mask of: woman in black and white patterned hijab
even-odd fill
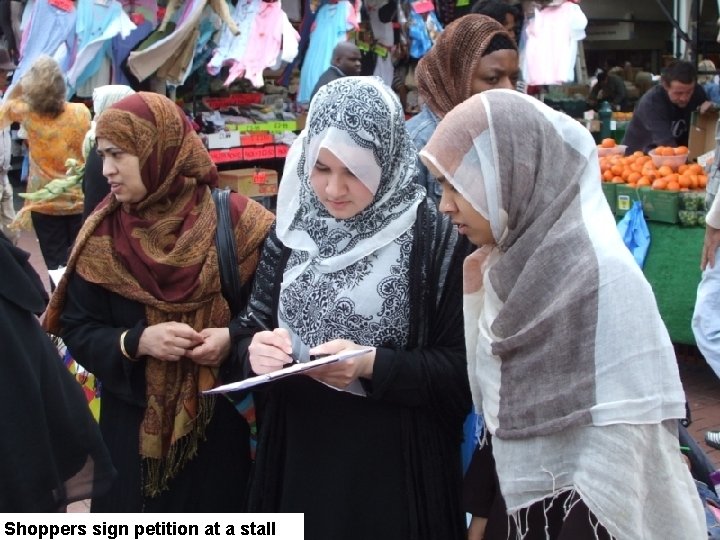
[[[293,252],[284,273],[280,298],[280,324],[294,329],[306,344],[313,346],[341,337],[366,345],[392,344],[403,348],[407,337],[407,282],[405,277],[409,256],[408,246],[418,206],[425,198],[425,190],[412,182],[416,171],[415,151],[405,129],[403,111],[395,94],[377,78],[345,77],[324,86],[313,99],[306,129],[295,143],[288,157],[278,199],[277,235]]]
[[[245,373],[266,374],[308,359],[309,354],[320,355],[369,349],[354,357],[267,384],[264,390],[255,472],[249,495],[249,511],[303,513],[305,535],[314,540],[439,540],[465,540],[465,517],[460,504],[462,423],[471,406],[463,336],[461,264],[468,247],[451,223],[414,181],[416,161],[398,98],[378,78],[346,77],[325,85],[312,100],[307,126],[289,151],[279,192],[276,228],[266,241],[246,313],[238,319],[235,343]]]

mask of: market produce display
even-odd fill
[[[648,154],[638,151],[626,156],[624,146],[616,144],[615,140],[609,138],[603,140],[598,146],[599,163],[603,185],[603,191],[612,210],[618,217],[622,217],[632,206],[633,201],[641,201],[646,219],[679,225],[685,227],[704,226],[704,204],[707,175],[704,168],[696,163],[687,163],[688,148],[684,146],[674,147],[659,146]]]
[[[599,160],[603,182],[607,182],[638,187],[646,186],[656,190],[662,190],[683,192],[693,190],[704,190],[707,183],[707,176],[702,166],[698,164],[687,164],[688,147],[684,146],[674,148],[668,147],[657,147],[650,155],[637,151],[628,156],[617,153],[601,156]],[[599,150],[617,147],[614,139],[604,139],[599,146]]]

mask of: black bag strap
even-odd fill
[[[216,245],[222,293],[229,305],[233,316],[237,315],[246,302],[244,297],[245,291],[241,284],[237,261],[237,255],[234,231],[230,213],[230,189],[213,188],[212,195],[216,209],[217,220],[216,237]]]

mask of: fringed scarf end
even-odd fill
[[[162,492],[169,489],[169,483],[182,470],[186,463],[197,455],[199,442],[206,439],[205,430],[214,413],[215,396],[208,396],[202,400],[197,416],[193,422],[193,426],[187,434],[173,443],[168,450],[167,454],[161,458],[144,458],[142,470],[143,478],[143,491],[145,496],[152,498],[159,496]]]

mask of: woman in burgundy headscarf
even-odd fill
[[[103,172],[112,188],[81,230],[65,274],[49,306],[46,327],[62,336],[76,360],[95,374],[102,384],[100,426],[119,476],[110,494],[92,500],[92,511],[168,512],[241,511],[249,466],[249,426],[226,399],[199,398],[200,392],[216,385],[223,371],[230,369],[229,307],[221,292],[215,237],[217,218],[210,190],[217,184],[217,171],[204,147],[180,109],[164,96],[141,92],[120,101],[100,115],[96,129],[97,150],[103,159]],[[275,217],[256,202],[235,193],[230,198],[241,280],[245,284],[252,279],[262,243]]]

